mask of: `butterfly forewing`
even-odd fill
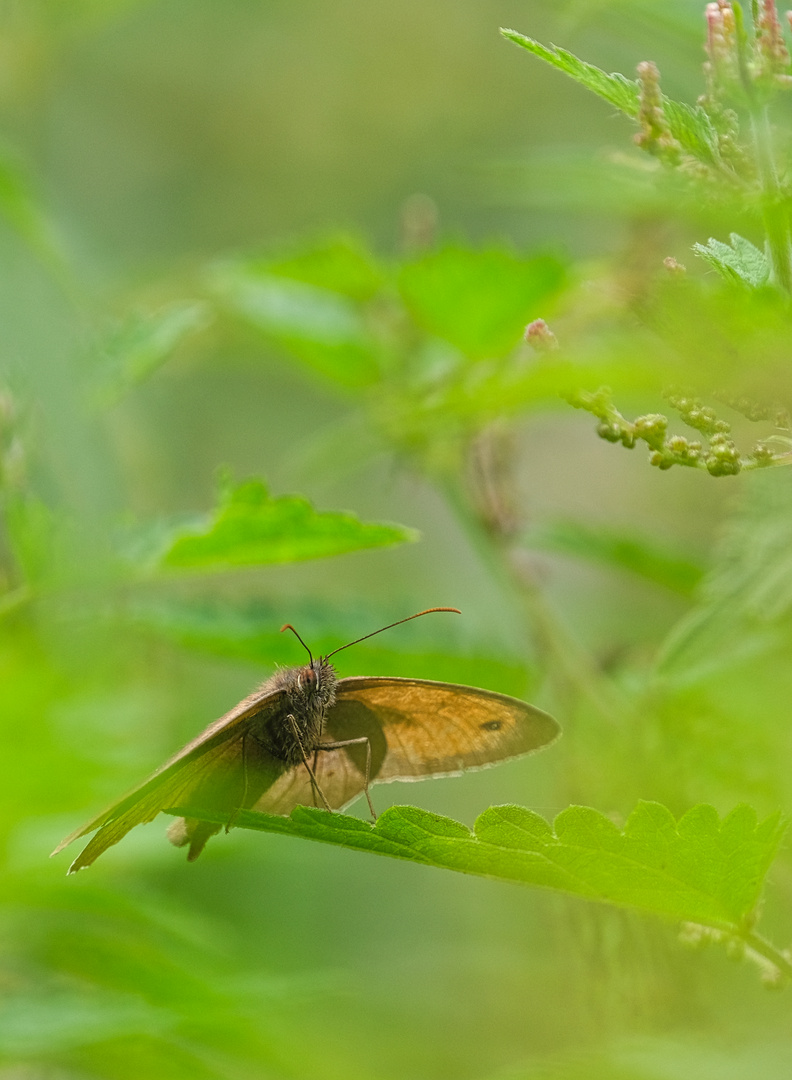
[[[335,706],[328,712],[327,739],[342,740],[367,735],[372,743],[372,782],[443,775],[481,767],[526,754],[554,741],[561,729],[551,716],[520,700],[486,690],[440,682],[397,678],[351,677],[338,681]],[[348,752],[359,763],[360,750],[356,746]]]
[[[282,708],[282,691],[269,691],[265,684],[184,747],[141,784],[61,842],[53,854],[61,850],[74,840],[95,830],[100,829],[70,868],[70,872],[88,865],[110,846],[118,842],[134,826],[151,820],[162,810],[181,805],[196,805],[200,798],[205,808],[231,810],[239,805],[246,790],[245,801],[249,806],[282,770],[282,766],[263,751],[254,740],[245,738],[253,722],[258,723]]]

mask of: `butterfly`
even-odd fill
[[[227,831],[240,808],[287,816],[297,805],[320,806],[329,811],[344,808],[363,793],[376,819],[369,791],[371,783],[452,775],[527,754],[553,742],[561,730],[550,715],[520,700],[483,689],[428,680],[391,677],[339,677],[329,659],[339,651],[404,622],[435,611],[459,611],[454,608],[430,608],[367,635],[315,659],[292,625],[286,624],[307,651],[310,663],[278,670],[256,690],[204,730],[137,787],[62,841],[52,854],[91,832],[96,833],[70,866],[69,874],[87,866],[137,824],[151,821],[159,812],[188,805],[228,815]],[[175,846],[188,846],[188,861],[198,858],[208,839],[223,826],[189,818],[176,818],[166,833]]]

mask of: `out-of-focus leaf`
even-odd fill
[[[6,1055],[23,1057],[69,1050],[88,1042],[109,1040],[120,1036],[157,1035],[167,1028],[167,1017],[163,1012],[147,1005],[136,996],[104,992],[103,994],[76,991],[72,989],[29,995],[5,995],[0,1011],[0,1047]]]
[[[482,180],[497,203],[539,210],[548,209],[611,215],[620,220],[627,214],[671,215],[675,218],[690,221],[693,228],[699,229],[701,224],[701,193],[684,173],[666,168],[657,159],[637,150],[607,150],[593,154],[590,148],[559,146],[532,150],[527,154],[489,162],[482,169]],[[717,205],[710,208],[726,228],[747,209],[745,190],[724,185],[720,191]]]
[[[378,350],[367,329],[360,310],[349,295],[275,273],[271,265],[258,262],[242,262],[219,267],[214,276],[215,287],[226,305],[323,376],[347,388],[356,388],[376,382],[380,376]],[[313,278],[322,277],[317,270]]]
[[[316,602],[283,605],[254,601],[241,605],[225,600],[183,601],[162,599],[152,602],[138,601],[127,610],[134,625],[185,646],[218,655],[269,665],[294,663],[299,655],[292,638],[278,632],[285,619],[294,624],[315,655],[327,654],[375,628],[390,624],[406,614],[404,609],[375,610],[345,605],[341,608]],[[370,642],[361,642],[339,667],[346,674],[392,675],[464,683],[518,696],[525,696],[532,672],[526,670],[526,659],[516,651],[513,655],[495,655],[490,641],[472,640],[460,620],[442,618],[438,620],[418,620],[394,635],[383,635]]]
[[[638,117],[640,102],[639,86],[635,80],[629,80],[619,73],[608,74],[595,66],[556,46],[546,46],[513,30],[501,28],[504,37],[567,74],[580,84],[605,100],[633,119]],[[711,163],[717,160],[715,135],[710,121],[703,108],[676,101],[663,96],[663,110],[669,129],[682,148],[701,160]]]
[[[413,530],[396,524],[364,522],[350,513],[316,511],[305,498],[294,495],[272,497],[261,480],[250,480],[236,487],[228,487],[223,491],[220,504],[214,515],[190,528],[181,529],[170,537],[167,549],[159,559],[161,567],[198,570],[216,570],[230,567],[292,562],[325,557],[368,548],[382,547],[417,540],[418,534]]]
[[[677,920],[693,922],[736,933],[758,903],[766,874],[787,828],[777,813],[759,823],[754,809],[741,804],[721,820],[713,806],[698,804],[677,821],[668,809],[655,802],[640,802],[622,830],[598,810],[574,805],[558,814],[552,826],[537,813],[519,806],[493,806],[478,817],[473,832],[460,822],[409,806],[392,806],[372,824],[354,817],[298,806],[288,818],[240,810],[234,821],[239,827],[284,833],[473,874],[555,889],[585,898],[636,909]],[[177,813],[224,825],[224,816],[187,806]]]
[[[470,358],[505,355],[520,343],[525,324],[546,312],[540,309],[564,284],[566,275],[562,262],[550,255],[524,259],[502,249],[474,250],[451,245],[404,266],[398,279],[403,299],[416,322],[425,330],[452,343]]]
[[[0,148],[0,213],[10,225],[43,260],[59,271],[63,269],[63,255],[56,240],[52,225],[36,200],[24,171],[5,148]]]
[[[100,361],[95,376],[97,402],[103,405],[111,405],[131,388],[140,383],[169,358],[172,353],[183,341],[206,327],[212,317],[208,305],[198,301],[184,301],[171,304],[155,312],[133,315],[111,333],[99,346]]]
[[[493,360],[480,360],[474,364],[462,365],[409,403],[408,411],[398,421],[405,432],[413,428],[428,429],[436,436],[439,431],[456,427],[477,427],[497,417],[510,416],[534,410],[566,407],[563,399],[568,399],[582,389],[594,390],[605,384],[616,393],[650,394],[659,398],[663,386],[680,381],[686,371],[675,356],[667,350],[662,354],[655,343],[643,336],[629,343],[629,351],[615,346],[581,362],[558,358],[556,353],[538,355],[526,346],[507,357]]]
[[[14,557],[27,583],[33,585],[40,583],[53,569],[53,547],[57,531],[57,521],[50,508],[33,495],[13,495],[6,498],[4,509],[8,536]]]
[[[499,202],[536,209],[559,208],[569,211],[592,211],[620,215],[626,211],[653,212],[669,208],[673,198],[676,210],[689,188],[678,181],[676,174],[662,168],[657,161],[639,153],[593,153],[589,150],[564,146],[538,149],[527,155],[487,163],[484,177]],[[691,209],[696,205],[692,197],[688,201]]]
[[[753,288],[760,288],[768,283],[770,275],[770,266],[766,255],[746,239],[735,233],[731,233],[729,245],[710,237],[706,245],[698,243],[693,245],[694,252],[707,262],[727,281],[733,283],[738,282]]]
[[[525,539],[529,545],[586,559],[635,574],[645,579],[685,595],[690,595],[701,580],[704,570],[699,564],[667,549],[647,537],[631,536],[610,528],[571,521],[558,521],[549,523],[532,531]]]
[[[792,609],[792,484],[785,468],[751,476],[745,490],[742,504],[730,523],[717,550],[712,568],[703,581],[699,603],[672,631],[665,644],[658,663],[659,673],[691,679],[724,665],[733,664],[738,657],[751,655],[757,646],[764,647],[774,641],[773,626]]]
[[[512,1073],[508,1080],[662,1080],[744,1080],[748,1077],[760,1076],[765,1080],[786,1080],[792,1072],[792,1048],[782,1040],[765,1037],[738,1041],[707,1042],[696,1035],[680,1037],[670,1033],[663,1037],[629,1035],[586,1050],[577,1047],[544,1057],[537,1062],[527,1062]]]
[[[0,1063],[27,1069],[56,1060],[63,1075],[107,1076],[127,1080],[147,1075],[179,1080],[219,1080],[230,1075],[278,1075],[284,1037],[271,1013],[295,993],[283,984],[260,993],[235,985],[218,940],[223,930],[208,919],[200,920],[162,895],[153,900],[89,885],[78,891],[43,887],[27,890],[25,881],[14,881],[15,901],[4,913],[11,930],[3,952],[10,953],[21,976],[5,991],[0,1009]],[[46,958],[46,965],[20,964],[13,951]]]
[[[367,301],[379,291],[385,280],[385,273],[364,245],[348,236],[342,235],[329,238],[324,242],[293,255],[258,264],[263,272],[291,279],[347,296],[356,301]]]

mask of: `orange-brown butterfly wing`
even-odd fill
[[[309,760],[320,788],[331,808],[340,810],[365,790],[365,750],[362,758],[352,757],[345,749],[318,750]],[[254,805],[253,809],[272,814],[288,815],[298,805],[323,807],[323,801],[314,789],[305,766],[301,763],[285,771]]]
[[[342,740],[367,735],[372,745],[372,782],[446,775],[483,767],[527,754],[548,745],[561,733],[558,724],[548,714],[520,700],[491,691],[448,683],[401,678],[351,677],[338,681],[335,706],[328,712],[327,740]],[[347,751],[359,767],[364,757],[358,746]]]
[[[237,805],[247,784],[251,787],[251,795],[244,800],[249,804],[282,770],[282,764],[266,754],[255,740],[243,738],[253,725],[282,709],[283,692],[270,690],[266,684],[209,726],[137,787],[63,840],[52,854],[57,853],[73,841],[95,830],[100,829],[70,867],[70,873],[88,865],[110,846],[116,843],[134,826],[151,820],[162,810],[181,805],[196,804],[199,798],[207,808],[226,809],[236,791]]]

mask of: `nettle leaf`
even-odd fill
[[[346,603],[342,607],[311,598],[299,602],[291,597],[288,603],[256,600],[237,601],[207,597],[196,600],[142,597],[127,605],[125,614],[135,627],[185,646],[212,654],[267,664],[294,663],[298,653],[293,639],[278,632],[285,618],[297,627],[315,655],[325,655],[352,641],[370,629],[394,623],[403,613],[403,606],[384,608]],[[511,652],[495,649],[489,636],[473,637],[454,620],[441,621],[441,625],[423,626],[420,619],[393,638],[378,637],[356,646],[353,666],[354,674],[421,678],[469,684],[527,698],[535,678],[518,646]],[[350,665],[340,664],[350,674]]]
[[[634,120],[638,118],[640,106],[640,92],[638,83],[618,73],[608,73],[556,46],[548,47],[513,30],[501,28],[501,35],[567,74],[584,87],[602,98]],[[702,107],[675,101],[663,95],[663,110],[668,128],[683,149],[702,160],[712,164],[718,160],[716,135],[708,116]]]
[[[719,154],[717,150],[717,135],[706,112],[700,105],[692,106],[686,103],[673,100],[663,95],[663,112],[671,133],[684,150],[700,160],[710,163],[719,163]]]
[[[449,246],[405,265],[399,275],[399,288],[408,310],[421,328],[451,343],[469,358],[505,355],[519,345],[526,324],[540,314],[539,305],[545,302],[563,286],[566,275],[563,263],[551,255],[524,259],[502,249],[474,250],[456,246]]]
[[[41,208],[23,167],[7,147],[0,147],[0,215],[39,256],[58,270],[64,270],[63,255],[54,230],[45,213]]]
[[[98,347],[99,363],[94,375],[96,401],[103,405],[113,404],[126,392],[140,383],[167,360],[180,344],[209,325],[211,318],[209,306],[201,301],[181,301],[170,304],[156,312],[132,315],[107,335]]]
[[[529,546],[575,556],[628,572],[684,595],[690,595],[702,579],[704,570],[702,566],[647,537],[625,535],[619,531],[601,526],[572,521],[558,520],[533,529],[525,538]]]
[[[167,548],[159,559],[160,567],[176,569],[209,570],[240,566],[285,563],[326,557],[363,549],[389,546],[418,539],[418,532],[396,524],[363,522],[353,514],[317,511],[304,497],[293,495],[272,497],[262,481],[250,480],[235,487],[228,487],[222,493],[219,507],[213,515],[190,528],[183,528],[169,538]]]
[[[342,294],[356,301],[370,300],[382,287],[386,279],[386,274],[363,244],[348,235],[337,235],[329,238],[315,246],[286,257],[273,260],[265,264],[269,273]]]
[[[634,346],[622,355],[614,347],[605,358],[590,358],[587,363],[571,362],[554,353],[537,355],[527,345],[508,356],[449,367],[449,377],[431,389],[424,399],[412,407],[409,420],[420,420],[434,430],[452,423],[477,426],[492,419],[539,409],[559,409],[584,386],[594,388],[605,385],[625,393],[657,393],[660,373],[671,384],[678,382],[686,373],[673,355],[662,355],[650,339],[643,337],[640,362],[636,362]]]
[[[694,252],[702,258],[728,282],[746,285],[752,288],[760,288],[768,283],[770,276],[770,265],[766,255],[749,241],[735,233],[731,233],[729,245],[710,237],[706,246],[698,243],[693,245]]]
[[[323,275],[318,264],[297,266],[294,259],[290,265],[290,273],[302,272],[303,281],[278,272],[276,265],[258,260],[226,264],[213,274],[215,288],[226,305],[320,374],[347,388],[356,388],[376,382],[380,377],[378,349],[368,331],[361,311],[348,290],[362,287],[360,282],[352,284],[350,267],[346,266],[343,291],[307,282],[329,280],[333,276],[326,262]]]
[[[535,40],[511,29],[501,28],[500,32],[504,37],[572,77],[576,81],[634,119],[638,114],[640,102],[638,83],[618,73],[608,74],[595,66],[578,58],[568,51],[556,46],[547,47]]]
[[[492,806],[477,819],[474,830],[456,821],[412,806],[392,806],[374,824],[351,816],[298,806],[288,818],[240,810],[233,821],[236,826],[297,836],[477,875],[559,890],[573,895],[737,933],[756,908],[768,868],[776,854],[786,826],[777,813],[759,823],[754,809],[741,804],[721,820],[713,807],[702,804],[691,809],[678,820],[660,803],[640,802],[622,830],[602,813],[588,807],[571,806],[558,815],[552,825],[534,811],[518,806]],[[226,816],[187,806],[170,812],[225,825]]]

